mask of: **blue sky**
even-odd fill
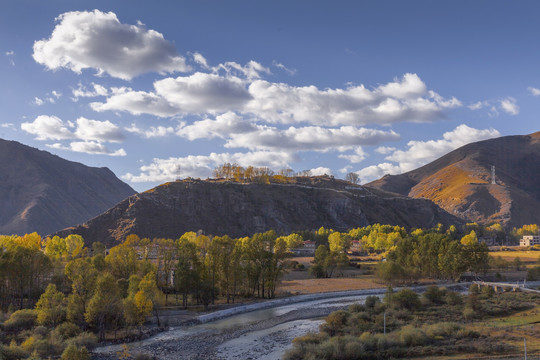
[[[106,166],[140,192],[163,182],[189,176],[207,178],[214,167],[225,162],[301,171],[344,177],[347,172],[357,172],[363,182],[414,169],[466,143],[504,135],[525,134],[539,131],[540,89],[540,3],[531,1],[230,1],[17,1],[0,4],[0,138],[17,141],[92,166]]]

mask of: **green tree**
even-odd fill
[[[71,282],[72,293],[68,296],[67,317],[70,321],[80,325],[84,324],[84,316],[88,303],[92,296],[98,274],[90,258],[77,258],[66,264],[65,271],[65,275]]]
[[[93,295],[88,304],[85,316],[86,321],[94,327],[98,332],[100,340],[104,340],[105,330],[118,327],[122,320],[123,310],[123,305],[120,290],[114,277],[109,274],[99,276],[96,282],[96,287]]]
[[[109,255],[105,256],[105,261],[109,270],[116,278],[120,278],[129,279],[130,276],[137,273],[139,267],[138,262],[138,257],[137,253],[133,247],[121,244],[110,249]]]
[[[54,327],[59,324],[65,319],[66,313],[65,299],[64,294],[58,291],[55,284],[49,284],[44,292],[36,304],[37,318],[38,323],[42,325],[48,325]]]

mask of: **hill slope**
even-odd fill
[[[540,223],[540,141],[540,132],[523,136],[507,136],[468,144],[422,167],[404,174],[384,177],[365,186],[413,197],[430,199],[447,211],[466,220],[482,223],[499,222],[508,227],[520,226],[532,223]],[[491,184],[491,165],[496,168],[496,184]]]
[[[60,237],[75,233],[82,235],[88,244],[97,241],[105,242],[109,246],[133,233],[143,237],[156,237],[177,238],[185,232],[202,230],[208,234],[237,237],[246,236],[272,229],[286,234],[296,230],[317,229],[322,226],[339,230],[344,230],[377,222],[412,227],[430,227],[440,222],[445,224],[462,222],[428,201],[408,198],[378,191],[371,192],[360,186],[355,187],[345,181],[324,177],[296,178],[295,184],[263,184],[253,183],[243,184],[226,181],[206,180],[186,180],[163,184],[149,191],[131,196],[103,214],[82,225],[59,232]]]
[[[131,187],[121,181],[108,168],[94,168],[60,158],[45,151],[41,151],[13,141],[0,140],[0,205],[0,234],[23,234],[36,231],[43,236],[66,227],[86,221],[111,207],[121,200],[136,193]]]

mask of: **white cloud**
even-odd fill
[[[313,177],[314,176],[329,175],[333,175],[332,170],[326,167],[318,167],[310,170]]]
[[[10,129],[15,131],[16,129],[14,124],[12,123],[0,123],[0,127],[2,128],[5,128]]]
[[[57,99],[59,99],[62,95],[63,94],[57,91],[54,90],[51,92],[53,96]]]
[[[207,119],[197,121],[190,125],[182,125],[177,131],[177,135],[192,140],[198,139],[227,138],[230,136],[234,136],[234,134],[249,133],[256,131],[257,127],[252,123],[244,119],[232,112],[228,112],[221,115],[217,116],[215,120]]]
[[[55,19],[57,23],[50,37],[35,42],[33,48],[33,57],[35,61],[53,70],[61,68],[66,68],[78,73],[87,68],[96,69],[98,74],[107,73],[111,76],[126,80],[147,72],[157,72],[163,74],[189,70],[184,58],[178,55],[173,44],[164,39],[162,34],[154,30],[148,29],[140,22],[135,25],[122,24],[113,12],[104,13],[98,10],[92,11],[76,11],[63,13]]]
[[[130,88],[124,87],[119,88],[111,88],[113,95],[107,99],[106,103],[96,102],[89,103],[91,107],[94,111],[101,112],[111,110],[127,111],[135,115],[139,115],[145,113],[154,115],[160,117],[170,117],[178,114],[179,110],[163,98],[155,94],[142,91],[134,91]]]
[[[295,69],[290,69],[283,64],[278,62],[274,60],[272,63],[273,66],[278,68],[288,73],[290,74],[288,75],[292,75],[296,74],[297,70]]]
[[[43,105],[45,102],[44,100],[38,97],[35,97],[33,101],[32,102],[34,105],[39,106]]]
[[[500,132],[494,129],[476,129],[463,124],[457,127],[452,131],[444,133],[442,139],[425,141],[409,141],[407,145],[407,150],[396,150],[386,157],[386,159],[395,163],[387,162],[367,167],[357,171],[363,182],[375,180],[385,174],[397,174],[413,170],[430,162],[444,155],[449,152],[467,144],[500,136]]]
[[[154,159],[150,165],[145,165],[140,168],[141,171],[139,175],[128,173],[122,176],[124,180],[132,182],[157,182],[172,181],[178,178],[189,177],[203,178],[210,177],[214,168],[224,163],[236,163],[242,166],[266,166],[272,168],[285,168],[289,167],[289,163],[298,160],[292,155],[285,152],[249,152],[247,153],[212,153],[209,155],[192,155],[185,157],[171,157],[167,159]]]
[[[177,107],[178,112],[187,113],[209,113],[224,112],[232,110],[240,109],[251,97],[246,88],[246,82],[238,77],[223,77],[214,74],[196,73],[187,77],[168,78],[154,82],[156,94],[167,100],[171,104]]]
[[[33,122],[26,122],[21,124],[21,128],[28,133],[36,135],[36,140],[72,140],[67,147],[61,143],[47,144],[46,146],[56,149],[65,150],[90,154],[103,154],[111,156],[126,156],[125,149],[111,150],[104,145],[103,142],[120,142],[125,138],[118,127],[109,121],[90,120],[83,117],[78,118],[75,124],[70,121],[66,123],[56,116],[39,115]],[[74,131],[69,130],[74,127]],[[81,141],[72,141],[74,140],[83,140]]]
[[[356,172],[359,175],[360,181],[363,184],[372,181],[381,177],[387,174],[393,175],[398,174],[402,172],[400,166],[386,162],[375,165],[369,166],[360,170]]]
[[[126,111],[136,115],[144,113],[165,117],[181,114],[217,114],[234,111],[244,116],[252,116],[263,122],[288,124],[297,123],[305,123],[324,126],[379,124],[389,124],[399,122],[422,122],[433,121],[442,116],[444,110],[461,106],[460,101],[454,98],[444,99],[433,91],[427,91],[426,86],[416,74],[405,74],[402,79],[391,82],[370,90],[361,85],[343,88],[322,90],[314,86],[297,87],[282,83],[272,83],[261,79],[257,80],[244,79],[230,74],[223,76],[215,74],[197,73],[190,76],[164,79],[154,82],[155,92],[134,91],[128,88],[122,88],[102,103],[93,103],[92,108],[97,111]]]
[[[490,105],[488,101],[479,101],[475,103],[468,106],[469,109],[472,110],[479,110],[483,108],[487,107]]]
[[[84,97],[86,98],[102,96],[107,96],[109,93],[108,89],[101,85],[95,83],[91,83],[90,89],[84,86],[79,82],[77,89],[72,89],[73,101],[78,101],[79,98]]]
[[[46,146],[54,149],[65,150],[76,152],[91,154],[95,154],[113,156],[125,156],[127,155],[124,149],[122,148],[115,151],[109,149],[104,145],[98,142],[92,141],[81,141],[79,142],[71,142],[68,146],[64,146],[59,143],[50,144],[46,144]]]
[[[11,51],[6,51],[5,54],[8,58],[11,65],[14,66],[15,66],[15,62],[14,60],[15,54],[14,50],[9,50]]]
[[[394,147],[390,147],[382,146],[375,149],[376,152],[382,154],[388,154],[396,150],[396,148]]]
[[[82,139],[86,141],[93,140],[107,142],[119,142],[123,141],[125,137],[120,131],[119,127],[107,120],[105,121],[91,120],[81,117],[76,120],[77,126],[75,133],[78,139]]]
[[[534,96],[540,96],[540,89],[532,87],[528,87],[529,92]]]
[[[367,156],[367,155],[363,150],[361,147],[357,147],[355,150],[354,154],[341,154],[337,157],[342,158],[347,160],[351,163],[359,163],[363,161]]]
[[[145,130],[141,129],[134,124],[130,125],[132,126],[125,128],[126,131],[137,134],[145,138],[150,138],[167,136],[175,133],[175,129],[172,127],[159,126],[155,127],[153,126]]]
[[[500,106],[502,110],[509,114],[514,116],[519,114],[519,107],[516,102],[516,99],[512,98],[513,97],[509,97],[500,101]]]
[[[36,140],[57,140],[72,139],[76,136],[69,130],[61,119],[55,116],[40,115],[32,122],[26,122],[21,124],[21,129],[33,135],[37,135]]]

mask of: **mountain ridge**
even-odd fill
[[[274,183],[266,184],[253,182],[244,183],[222,180],[203,180],[187,179],[163,184],[147,191],[131,196],[109,210],[84,224],[62,230],[55,234],[64,237],[73,233],[81,235],[88,244],[98,240],[109,246],[124,240],[126,236],[133,233],[141,237],[154,237],[177,238],[187,231],[203,231],[208,234],[241,237],[272,229],[284,235],[295,231],[317,229],[322,226],[342,231],[375,223],[393,224],[408,227],[431,227],[440,222],[444,224],[461,223],[459,219],[445,212],[428,200],[414,199],[370,189],[330,177],[315,177],[295,178],[295,184]]]
[[[508,228],[533,223],[540,223],[540,217],[536,209],[540,208],[540,190],[538,186],[540,175],[540,131],[527,135],[515,135],[480,141],[468,144],[453,151],[424,166],[406,173],[397,175],[387,175],[366,185],[378,189],[416,198],[430,199],[447,211],[468,221],[485,224],[497,222]],[[495,184],[491,183],[491,166],[495,166]]]
[[[0,176],[0,212],[0,234],[23,234],[35,231],[43,235],[86,221],[111,207],[121,200],[135,193],[131,187],[118,179],[110,169],[89,167],[80,163],[69,161],[45,151],[33,148],[15,141],[0,139],[0,165],[2,169]]]

